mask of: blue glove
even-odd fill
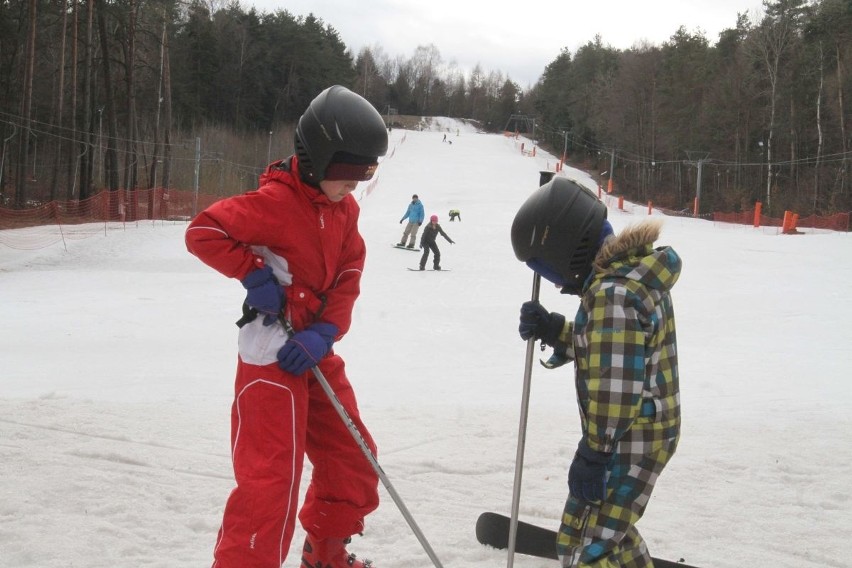
[[[338,333],[338,329],[334,324],[320,322],[313,324],[291,336],[277,354],[278,364],[281,369],[295,375],[300,375],[312,367],[316,366],[319,362],[330,350]]]
[[[284,296],[282,288],[274,274],[271,267],[265,266],[250,273],[240,281],[247,291],[246,304],[267,316],[264,320],[264,325],[271,325],[284,306]]]
[[[613,454],[593,450],[588,446],[585,436],[580,442],[569,470],[568,482],[570,494],[581,501],[588,502],[602,501],[606,495],[605,477],[608,464]]]
[[[545,345],[555,346],[558,339],[565,325],[565,316],[554,312],[549,312],[537,301],[528,301],[521,305],[520,316],[519,333],[521,338],[525,340],[532,338],[540,339]]]

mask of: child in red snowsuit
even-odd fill
[[[239,355],[232,415],[232,456],[236,485],[227,502],[214,556],[213,568],[280,568],[286,557],[294,532],[304,455],[313,463],[313,474],[298,518],[307,533],[303,554],[306,563],[332,568],[365,567],[345,549],[351,535],[363,531],[364,517],[378,506],[378,475],[365,458],[310,369],[318,366],[375,456],[376,446],[361,420],[343,361],[331,348],[349,329],[354,303],[359,294],[366,247],[357,227],[359,208],[351,193],[360,181],[370,179],[387,147],[387,133],[380,115],[367,101],[341,86],[333,86],[319,94],[300,119],[295,136],[296,155],[268,166],[257,190],[219,201],[193,219],[186,233],[187,250],[224,275],[241,281],[247,292],[239,338]],[[288,338],[278,318],[284,316],[291,322],[296,334]]]

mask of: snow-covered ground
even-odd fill
[[[223,506],[232,485],[228,428],[242,287],[210,270],[184,250],[182,223],[112,226],[92,237],[29,252],[0,247],[0,566],[12,568],[193,568],[209,565]],[[482,568],[506,565],[506,554],[478,545],[473,528],[480,511],[510,511],[526,346],[516,332],[519,305],[531,296],[532,273],[514,258],[509,239],[510,221],[554,157],[521,155],[519,140],[483,134],[444,118],[440,128],[422,132],[391,132],[392,153],[380,166],[376,184],[359,190],[368,260],[351,332],[335,348],[344,356],[365,419],[379,445],[379,461],[446,568]],[[678,327],[683,415],[682,440],[639,526],[654,555],[710,568],[757,567],[852,567],[847,545],[852,509],[848,478],[852,465],[852,391],[849,328],[852,317],[852,235],[816,232],[798,236],[683,218],[666,218],[661,244],[672,244],[683,258],[683,275],[673,291]],[[521,500],[521,518],[556,528],[567,492],[566,473],[580,432],[570,367],[550,371],[534,366]],[[382,504],[349,549],[385,568],[421,568],[432,564],[384,489]],[[402,234],[399,222],[412,193],[419,193],[428,214],[436,213],[455,245],[438,240],[447,273],[412,272],[417,255],[390,247]],[[550,309],[573,315],[578,301],[544,285],[541,300]],[[610,207],[610,219],[617,230],[648,215],[639,205],[626,213]],[[303,533],[298,529],[286,567],[297,567]],[[515,567],[549,566],[544,560],[516,556]],[[460,208],[463,222],[447,222],[450,208]],[[563,172],[591,184],[581,172]]]

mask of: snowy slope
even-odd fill
[[[36,251],[0,251],[0,566],[20,568],[194,567],[209,565],[222,508],[232,483],[227,440],[241,287],[208,269],[183,249],[184,224],[142,223],[77,241]],[[379,461],[446,567],[484,568],[506,564],[505,554],[477,545],[472,528],[481,510],[510,511],[525,351],[516,333],[518,306],[531,295],[532,273],[514,258],[509,240],[510,220],[553,158],[539,151],[537,158],[522,155],[518,140],[483,134],[444,118],[439,128],[422,132],[391,132],[393,153],[382,163],[372,190],[359,189],[368,259],[352,330],[336,348],[344,357],[364,416],[379,445]],[[852,238],[846,234],[778,235],[774,232],[689,219],[667,218],[660,243],[673,245],[683,258],[684,272],[673,292],[678,325],[684,422],[681,446],[659,484],[640,528],[654,555],[712,568],[751,566],[811,568],[852,566],[844,542],[852,514],[847,475],[852,466],[852,387],[847,374],[852,363],[846,331],[852,318]],[[566,471],[580,433],[570,369],[547,371],[536,364],[533,377],[521,505],[521,518],[556,528],[566,494]],[[388,568],[421,568],[431,563],[384,490],[382,504],[350,549]],[[419,256],[390,247],[401,235],[400,219],[412,193],[419,193],[428,214],[436,213],[456,246],[439,240],[447,273],[409,273]],[[573,315],[577,300],[544,285],[541,299],[549,309]],[[616,231],[648,214],[638,206],[627,213],[609,208]],[[543,561],[518,556],[518,568],[542,567]],[[461,209],[463,222],[447,222],[450,207]],[[298,567],[298,554],[292,553],[284,566]],[[292,550],[300,548],[303,534],[298,528]],[[590,184],[582,173],[564,172]]]

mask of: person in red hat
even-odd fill
[[[437,215],[431,215],[430,222],[424,229],[421,237],[420,246],[423,251],[420,261],[419,269],[424,270],[429,257],[430,251],[434,252],[433,265],[434,270],[441,270],[440,262],[441,254],[436,242],[437,237],[440,233],[451,245],[455,243],[443,230],[438,222],[439,219]]]
[[[351,194],[359,182],[371,179],[388,145],[387,132],[381,116],[369,102],[342,86],[332,86],[316,96],[300,119],[295,132],[295,155],[268,165],[257,190],[216,202],[190,222],[185,239],[188,250],[220,273],[238,280],[246,290],[238,342],[239,353],[231,420],[232,459],[236,485],[228,498],[214,553],[213,568],[281,568],[294,534],[301,476],[305,455],[314,467],[298,517],[307,534],[303,549],[302,565],[336,568],[365,568],[370,562],[357,560],[345,548],[351,536],[364,530],[364,517],[378,507],[378,477],[310,369],[318,367],[375,456],[376,447],[359,414],[353,389],[333,345],[348,331],[365,261],[365,243],[358,230],[359,205]],[[296,333],[289,337],[280,320],[287,319]]]

